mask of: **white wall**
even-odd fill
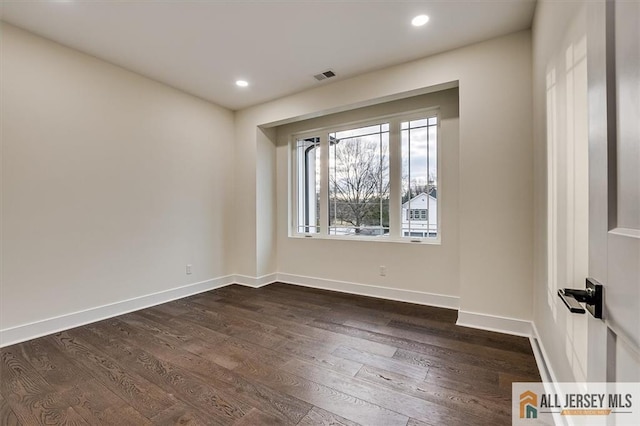
[[[257,277],[276,272],[269,259],[277,249],[280,265],[293,268],[295,263],[290,257],[301,257],[304,264],[317,266],[294,271],[319,278],[382,285],[393,288],[459,296],[461,310],[527,320],[531,319],[533,217],[532,210],[531,39],[529,30],[327,85],[240,111],[236,114],[236,210],[238,214],[234,252],[237,258],[237,273]],[[257,190],[264,191],[277,166],[270,148],[264,148],[269,139],[275,147],[275,140],[257,133],[258,126],[268,127],[410,96],[452,81],[459,81],[460,112],[458,161],[461,167],[458,176],[459,212],[456,217],[442,217],[444,227],[447,221],[458,221],[458,255],[445,258],[451,264],[458,262],[459,279],[448,283],[444,280],[418,281],[400,273],[409,264],[404,255],[411,251],[410,259],[422,259],[424,264],[431,264],[446,247],[424,245],[399,248],[396,242],[373,244],[344,241],[308,241],[290,242],[305,248],[294,251],[283,251],[285,245],[276,245],[272,234],[259,230],[273,222],[262,220],[263,210],[282,210],[282,198],[267,200]],[[378,267],[384,259],[390,275],[382,282],[377,275]],[[353,252],[355,248],[365,250],[362,255],[348,254],[350,262],[340,262],[339,257]],[[284,233],[279,222],[278,237]]]
[[[531,316],[532,251],[531,34],[525,31],[317,88],[238,112],[233,113],[140,76],[3,23],[2,126],[2,269],[0,331],[51,318],[144,296],[231,274],[253,278],[280,272],[336,281],[383,286],[417,295],[431,293],[449,296],[463,311],[528,320]],[[289,241],[284,235],[281,212],[286,208],[278,184],[283,174],[274,125],[382,103],[459,86],[459,120],[451,117],[449,136],[459,142],[443,149],[449,158],[449,169],[443,172],[442,195],[448,214],[442,216],[443,240],[442,246],[338,241]],[[418,263],[431,266],[432,276],[424,281],[422,274],[406,273]],[[378,265],[387,265],[387,278],[378,277]],[[187,262],[194,265],[194,275],[184,275]]]
[[[276,209],[268,208],[263,210],[259,207],[263,205],[272,206],[276,195],[276,170],[270,166],[276,162],[276,153],[275,146],[272,142],[276,137],[276,128],[264,129],[259,128],[257,132],[257,158],[262,159],[256,163],[256,175],[261,177],[257,180],[256,201],[258,210],[256,232],[256,253],[264,253],[257,260],[256,271],[276,271],[278,255],[276,244],[276,228],[277,224]]]
[[[454,88],[433,93],[345,112],[302,121],[277,127],[277,169],[278,177],[277,200],[277,232],[278,272],[287,274],[403,289],[459,297],[459,223],[454,218],[458,218],[459,164],[459,123],[458,90]],[[289,237],[290,216],[288,187],[290,181],[288,173],[289,159],[289,136],[294,133],[368,119],[374,117],[422,109],[431,107],[440,107],[439,152],[441,163],[439,182],[439,195],[444,219],[441,228],[441,245],[402,243],[390,243],[375,241],[331,241]],[[386,266],[386,277],[379,276],[379,266]]]
[[[233,266],[226,246],[231,236],[234,139],[233,113],[148,79],[3,23],[2,28],[2,83],[0,96],[2,111],[2,270],[0,306],[0,330],[7,329],[231,274]],[[185,275],[185,264],[193,264],[193,275]]]

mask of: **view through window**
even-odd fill
[[[333,235],[386,235],[389,231],[389,123],[373,125],[329,134],[329,233]]]
[[[431,117],[422,119],[403,121],[401,125],[402,167],[402,236],[407,237],[437,237],[438,231],[437,208],[438,203],[437,190],[437,154],[437,117]]]
[[[292,203],[294,207],[294,234],[311,236],[358,237],[385,239],[439,239],[438,202],[438,121],[437,110],[422,113],[376,120],[359,126],[336,127],[294,137],[293,161],[294,179]],[[398,213],[392,214],[392,207]]]

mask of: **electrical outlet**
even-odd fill
[[[382,264],[379,269],[379,272],[380,276],[386,276],[387,269],[386,266],[382,266]]]
[[[192,274],[192,266],[191,264],[187,264],[186,267],[186,274],[188,275]]]

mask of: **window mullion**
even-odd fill
[[[390,183],[389,228],[389,237],[392,239],[397,239],[401,237],[401,228],[402,220],[401,213],[402,181],[401,176],[402,172],[401,161],[401,150],[400,123],[400,119],[394,119],[389,121],[389,174]]]
[[[320,136],[320,154],[321,158],[320,177],[321,181],[320,186],[320,219],[319,223],[320,229],[320,234],[324,235],[328,235],[329,223],[329,149],[328,136],[327,132],[323,132]]]

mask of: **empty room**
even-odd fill
[[[163,0],[0,0],[0,425],[72,425],[636,425],[640,417],[640,0],[451,0],[447,1]]]

